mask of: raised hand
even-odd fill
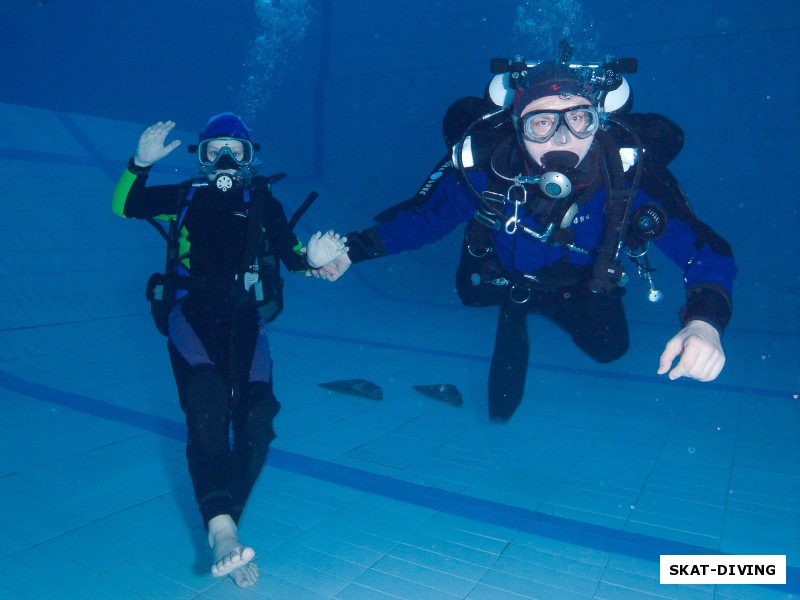
[[[175,126],[173,121],[169,120],[165,122],[160,121],[149,126],[144,130],[140,136],[134,159],[135,164],[141,167],[147,167],[164,157],[170,153],[181,144],[181,140],[175,140],[165,146],[165,139]]]

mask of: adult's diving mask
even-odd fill
[[[596,108],[589,106],[579,106],[556,110],[550,110],[534,111],[519,118],[522,133],[525,139],[533,142],[544,143],[548,141],[554,136],[561,126],[566,126],[577,138],[584,139],[590,137],[598,130],[600,123],[600,118]]]

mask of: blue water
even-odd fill
[[[0,441],[0,508],[10,524],[0,539],[0,598],[198,598],[788,598],[800,595],[800,351],[800,285],[797,194],[800,6],[796,3],[506,1],[317,1],[285,0],[88,2],[9,0],[0,4],[0,175],[0,413],[6,426]],[[321,195],[298,229],[302,238],[325,226],[345,231],[370,226],[374,214],[412,194],[442,154],[440,118],[454,98],[483,93],[490,57],[552,58],[561,23],[588,59],[636,56],[640,71],[630,77],[637,112],[661,112],[685,128],[686,145],[672,166],[698,215],[731,241],[740,270],[734,293],[735,316],[723,340],[729,362],[719,379],[709,384],[667,381],[655,375],[657,356],[676,328],[682,293],[681,272],[659,257],[654,260],[665,301],[650,305],[643,282],[633,281],[625,300],[633,334],[630,354],[612,365],[595,365],[547,322],[531,319],[532,350],[525,401],[509,426],[490,426],[485,420],[486,375],[495,325],[495,310],[463,308],[452,291],[461,231],[421,251],[358,265],[337,284],[287,277],[287,309],[271,330],[280,412],[277,441],[241,529],[258,552],[263,579],[248,593],[210,577],[183,456],[183,429],[162,338],[152,328],[143,298],[144,281],[164,263],[161,239],[145,225],[126,222],[110,214],[110,193],[145,124],[174,118],[177,137],[189,145],[210,115],[227,110],[245,115],[262,147],[263,172],[288,172],[275,191],[290,213],[313,188]],[[663,586],[658,583],[659,553],[787,554],[787,586]],[[366,378],[384,388],[382,402],[331,394],[317,382]],[[153,181],[174,181],[192,174],[192,157],[181,149],[154,168]],[[412,385],[454,383],[465,397],[459,409],[417,394]]]

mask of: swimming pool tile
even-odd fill
[[[147,571],[151,571],[159,576],[180,586],[187,588],[195,593],[206,592],[220,582],[210,574],[211,557],[209,552],[207,561],[202,567],[194,561],[195,555],[190,555],[179,558],[164,552],[159,549],[153,548],[128,559],[132,569],[142,569],[147,570],[141,574],[148,579]]]
[[[402,572],[403,577],[377,570],[370,569],[357,578],[354,583],[367,588],[371,588],[399,598],[412,598],[420,600],[443,600],[460,598],[460,596],[440,589],[431,588],[422,583],[418,583],[414,574],[409,570]],[[411,579],[407,579],[410,575]]]
[[[781,591],[778,586],[735,585],[715,585],[715,600],[796,600],[797,595]]]
[[[401,561],[435,571],[439,571],[462,580],[477,582],[490,566],[497,560],[497,556],[492,556],[490,561],[486,560],[486,554],[474,550],[470,551],[462,546],[429,540],[433,543],[417,538],[413,538],[395,546],[392,550],[390,556]],[[375,567],[380,569],[380,563]]]
[[[471,548],[469,539],[474,537],[477,541],[477,548],[481,549],[486,548],[491,552],[499,554],[508,542],[514,538],[518,532],[512,527],[501,525],[485,520],[468,518],[464,516],[456,515],[445,512],[438,512],[425,521],[426,528],[432,526],[434,532],[444,527],[445,531],[443,538],[449,540],[456,536],[455,541]],[[467,535],[467,540],[461,541],[463,535]]]
[[[448,556],[452,556],[464,561],[485,567],[491,566],[503,551],[507,545],[506,541],[468,531],[461,530],[449,527],[429,521],[420,529],[409,534],[403,541],[403,545],[412,546],[424,550],[441,553]]]
[[[743,443],[737,444],[735,460],[735,466],[748,469],[761,469],[771,473],[782,474],[794,478],[800,476],[800,468],[796,456],[792,456],[792,451],[797,449],[796,439],[800,439],[799,437],[786,440],[777,440],[770,443],[765,441],[761,444],[749,444]],[[775,426],[780,426],[776,421]]]
[[[334,529],[333,532],[338,534],[345,533],[343,537],[334,537],[328,527],[323,526],[304,531],[293,537],[292,541],[316,551],[338,557],[343,560],[368,568],[380,559],[396,542],[386,541],[378,535],[373,536],[374,540],[368,540],[363,536],[350,536],[348,529]],[[378,551],[372,548],[377,545]]]
[[[630,494],[616,495],[560,485],[553,492],[541,505],[540,510],[545,513],[572,518],[579,514],[586,514],[585,520],[595,523],[613,527],[620,527],[629,516],[634,507],[635,498]]]
[[[377,514],[370,515],[367,511],[363,516],[356,513],[339,511],[327,520],[328,525],[343,527],[350,530],[359,531],[390,543],[395,544],[402,540],[414,527],[406,519],[401,519],[399,515]]]
[[[294,551],[284,552],[285,546],[279,546],[263,558],[258,559],[260,569],[262,569],[272,577],[278,578],[303,590],[307,590],[326,598],[334,598],[338,592],[346,587],[351,579],[361,573],[364,569],[345,561],[338,560],[338,564],[344,571],[341,576],[329,568],[319,568],[315,565],[310,565],[305,562],[297,562],[293,557],[297,555]],[[349,571],[347,567],[355,567],[356,571]],[[317,556],[325,556],[320,552]]]
[[[374,443],[369,443],[348,452],[346,457],[337,462],[363,468],[370,468],[373,464],[384,473],[392,473],[391,469],[402,469],[410,465],[416,459],[397,446],[397,440],[381,440]],[[417,451],[423,454],[424,448]]]
[[[669,496],[645,491],[637,498],[629,519],[629,525],[646,523],[663,526],[669,524],[710,537],[719,537],[722,530],[722,526],[725,510],[723,506],[694,501],[674,496]]]
[[[625,525],[625,531],[640,534],[667,541],[679,542],[691,546],[710,549],[718,549],[721,536],[697,531],[693,524],[682,520],[678,517],[662,518],[651,521],[631,519]]]
[[[522,576],[510,572],[493,569],[489,570],[481,580],[480,584],[496,589],[496,598],[504,598],[506,594],[515,594],[527,598],[534,598],[538,600],[585,600],[592,597],[591,593],[578,593],[567,588],[571,583],[566,577],[557,579],[565,585],[552,586],[533,579],[536,575],[535,571],[532,567],[523,565],[514,565],[515,570],[527,576]],[[594,584],[585,586],[594,589]],[[506,567],[512,568],[507,562]]]
[[[402,555],[411,556],[403,550],[402,544],[390,555],[383,558],[371,567],[370,571],[387,575],[430,588],[432,592],[459,598],[463,598],[474,586],[476,582],[475,576],[480,577],[486,569],[476,569],[472,566],[454,561],[442,555],[428,552],[422,552],[414,556],[412,561],[404,559]],[[395,552],[400,549],[400,556]]]
[[[442,460],[435,456],[430,456],[425,460],[411,465],[399,472],[396,477],[419,484],[455,492],[459,492],[469,485],[486,472],[486,468],[476,467],[449,460]]]
[[[592,600],[714,600],[713,592],[707,592],[692,590],[668,590],[661,587],[655,588],[647,583],[642,583],[641,580],[631,581],[624,580],[620,583],[609,583],[604,581],[600,582]],[[670,586],[674,588],[688,586]]]
[[[186,529],[177,535],[166,539],[160,543],[153,546],[148,546],[146,551],[134,554],[132,560],[142,562],[141,557],[149,552],[153,552],[157,555],[161,554],[182,564],[191,566],[191,571],[206,575],[210,568],[211,555],[207,539],[207,533],[202,525],[201,519],[197,516],[196,523],[184,522]],[[251,528],[245,528],[245,543],[250,543]],[[267,547],[262,547],[260,538],[256,548],[257,552],[266,551]],[[182,577],[186,575],[182,574],[175,577]]]
[[[20,580],[20,590],[24,590],[26,580],[42,578],[44,584],[54,585],[63,590],[92,577],[96,574],[92,569],[60,556],[39,545],[34,545],[14,554],[4,558],[8,568],[13,571],[20,570],[14,576]],[[5,576],[11,576],[11,573],[4,573],[0,577],[5,582]],[[42,598],[46,595],[40,591]],[[28,590],[33,595],[34,590]]]
[[[150,546],[156,545],[185,531],[185,526],[181,509],[169,496],[157,496],[96,521],[97,525],[124,538],[135,540]]]
[[[107,582],[109,595],[105,598],[116,598],[118,593],[125,590],[142,597],[154,600],[191,600],[196,596],[196,591],[146,568],[131,562],[126,561],[99,575],[96,579],[100,582]],[[85,590],[84,584],[77,586],[72,589]],[[121,597],[127,597],[127,593]]]
[[[86,596],[74,590],[69,589],[67,590],[62,590],[50,597],[49,600],[86,600]],[[16,598],[26,598],[23,596],[17,596],[16,594],[13,596],[9,596],[9,600],[12,600]]]
[[[797,561],[796,566],[800,566],[800,528],[796,524],[788,526],[767,515],[733,514],[726,520],[720,542],[720,550],[728,553],[741,554],[782,554],[793,555]]]
[[[0,564],[0,590],[5,598],[5,590],[8,590],[8,596],[14,598],[46,598],[64,590],[66,586],[48,576],[12,560],[2,560]]]
[[[365,571],[366,567],[343,559],[337,556],[316,550],[299,543],[295,540],[291,540],[280,545],[270,551],[263,559],[258,559],[264,563],[266,568],[270,571],[270,565],[281,562],[286,561],[333,576],[347,583]]]
[[[526,550],[520,552],[512,551],[513,544],[507,553],[503,554],[491,569],[523,579],[528,579],[533,582],[529,589],[535,593],[540,587],[562,590],[567,594],[590,597],[596,588],[599,579],[603,572],[602,568],[567,560],[563,561],[553,559],[552,555],[540,554]]]
[[[250,540],[252,535],[254,539],[268,540],[270,547],[294,538],[303,532],[297,525],[289,524],[273,518],[267,513],[261,513],[254,510],[248,510],[243,516],[241,521],[242,531],[242,537],[246,536]],[[196,511],[196,507],[191,505],[190,510]]]
[[[612,555],[597,590],[597,597],[605,599],[634,599],[639,597],[646,598],[667,598],[673,600],[710,600],[714,598],[713,585],[661,585],[660,580],[659,563],[622,555]]]
[[[392,594],[388,594],[381,591],[358,584],[351,583],[336,596],[337,600],[397,600],[398,596]]]
[[[505,600],[521,600],[533,598],[533,596],[517,594],[506,590],[501,591],[494,587],[482,584],[478,584],[470,593],[465,600],[499,600],[501,597]]]

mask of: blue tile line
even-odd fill
[[[523,508],[405,481],[359,469],[329,462],[272,447],[269,452],[268,465],[281,470],[453,515],[499,526],[604,552],[620,554],[657,563],[661,554],[724,556],[728,554],[710,549],[551,515]],[[117,406],[101,400],[55,388],[21,378],[0,369],[0,387],[12,392],[99,418],[134,427],[177,441],[185,442],[185,424],[136,410]],[[762,586],[786,592],[800,593],[800,567],[787,566],[787,584]]]
[[[119,164],[115,161],[107,159],[99,149],[79,126],[77,125],[69,114],[62,112],[53,112],[54,115],[90,156],[92,165],[100,168],[112,181],[116,181],[119,177],[122,171]]]
[[[99,168],[113,182],[117,181],[127,163],[127,157],[123,160],[107,158],[102,152],[75,122],[70,114],[61,112],[51,112],[86,152],[88,156],[78,156],[70,154],[19,149],[0,148],[0,160],[14,160],[30,162]],[[152,168],[151,172],[174,176],[177,172],[180,177],[190,178],[197,175],[196,169],[185,166],[179,167],[173,164],[169,165],[158,163]],[[292,183],[307,182],[309,177],[289,176],[287,180],[291,179]]]

